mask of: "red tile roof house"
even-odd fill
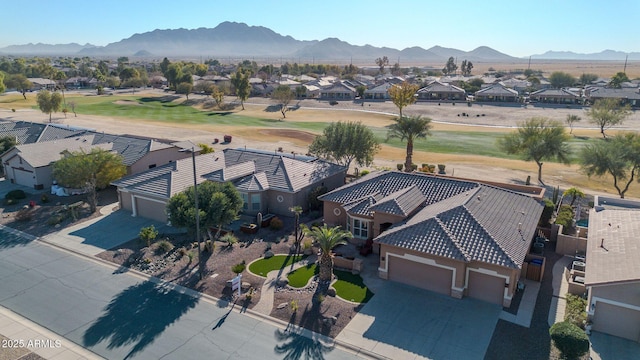
[[[478,182],[417,173],[383,171],[374,173],[319,197],[324,202],[324,221],[331,226],[339,225],[353,232],[352,242],[363,244],[369,239],[373,239],[375,252],[379,254],[379,277],[396,281],[459,298],[467,296],[509,307],[516,290],[525,258],[529,251],[543,207],[537,200],[525,194]]]
[[[584,283],[588,291],[588,306],[587,311],[588,317],[592,323],[592,330],[601,332],[638,342],[640,342],[640,211],[627,209],[607,209],[597,206],[589,213],[589,222]],[[617,201],[629,201],[617,199]]]
[[[347,168],[313,157],[246,149],[226,149],[222,151],[201,155],[195,157],[197,182],[201,183],[205,181],[232,182],[244,199],[244,214],[253,215],[269,213],[284,216],[294,216],[289,209],[294,206],[301,206],[304,210],[308,209],[308,197],[310,192],[318,186],[323,186],[331,190],[345,183]],[[139,216],[163,222],[167,221],[166,204],[171,197],[185,190],[194,184],[193,169],[193,160],[189,158],[154,168],[144,172],[123,178],[112,183],[117,187],[119,200],[121,208],[132,212],[132,216]]]

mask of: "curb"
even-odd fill
[[[355,345],[348,343],[320,334],[299,326],[287,323],[279,319],[260,313],[256,312],[251,309],[235,309],[231,309],[239,314],[244,314],[277,327],[284,331],[293,331],[289,329],[294,329],[299,335],[304,336],[310,339],[318,339],[327,344],[332,344],[341,349],[356,355],[371,359],[390,359]],[[220,299],[177,284],[172,283],[139,271],[127,267],[125,272],[143,280],[147,280],[164,287],[186,294],[195,298],[201,298],[215,305],[222,302],[226,302],[226,309],[231,304],[236,304],[229,301]],[[121,267],[113,263],[95,256],[91,256],[72,249],[67,248],[43,239],[0,224],[0,229],[29,239],[57,249],[83,258],[115,270]]]

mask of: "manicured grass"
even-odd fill
[[[306,286],[311,278],[319,273],[319,269],[315,263],[314,264],[310,264],[304,267],[299,268],[288,274],[287,277],[289,282],[289,286],[296,288],[302,288]]]
[[[374,294],[366,287],[361,276],[359,275],[355,275],[350,272],[338,270],[333,270],[338,279],[333,285],[336,290],[338,296],[346,300],[358,303],[365,303],[369,301]]]
[[[359,275],[355,275],[350,272],[334,269],[334,273],[338,280],[332,285],[336,290],[336,294],[343,299],[358,303],[366,303],[374,295],[365,285],[361,276]],[[319,269],[315,263],[295,270],[288,274],[289,286],[296,288],[302,288],[306,286],[313,275],[318,275]]]
[[[277,255],[267,259],[261,259],[254,262],[249,265],[249,270],[254,274],[262,276],[266,276],[268,272],[285,268],[286,267],[305,258],[307,256],[303,255],[292,256],[290,255]]]

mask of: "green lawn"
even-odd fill
[[[333,270],[338,280],[332,285],[336,290],[337,295],[343,299],[358,303],[366,303],[374,295],[365,285],[361,276],[359,275],[355,275],[350,272],[339,270]],[[289,282],[289,286],[296,288],[301,288],[305,287],[313,276],[318,274],[319,270],[318,266],[314,263],[295,270],[287,275]]]
[[[277,255],[267,259],[261,259],[254,262],[249,265],[249,270],[254,274],[262,276],[266,276],[268,272],[285,268],[286,267],[305,258],[305,255],[298,255],[294,256],[288,255]]]
[[[319,269],[314,262],[314,264],[310,264],[304,267],[299,268],[288,274],[287,277],[289,282],[289,286],[296,288],[302,288],[306,286],[311,278],[319,273]]]
[[[132,96],[81,96],[67,97],[67,103],[72,101],[77,104],[76,109],[77,113],[104,116],[143,119],[171,123],[225,125],[229,126],[292,129],[320,133],[331,122],[298,122],[294,121],[244,116],[241,112],[201,110],[189,105],[173,101],[178,98],[173,95],[159,96]],[[436,153],[449,154],[469,154],[511,159],[520,159],[515,155],[510,155],[501,151],[496,144],[498,138],[512,131],[505,129],[497,132],[451,131],[432,131],[432,135],[424,139],[417,139],[414,145],[414,150]],[[399,148],[406,148],[406,143],[396,139],[386,141],[387,129],[379,127],[371,127],[378,141]],[[599,140],[587,138],[573,137],[569,143],[573,153],[571,158],[574,163],[580,150],[585,144]]]

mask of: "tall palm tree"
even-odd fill
[[[340,226],[329,228],[325,225],[322,227],[315,226],[310,229],[305,229],[305,233],[314,239],[318,243],[321,250],[321,255],[319,261],[319,281],[328,281],[332,279],[333,265],[333,256],[330,251],[337,246],[346,244],[348,239],[352,238],[353,236],[350,232],[340,229]]]
[[[423,118],[419,116],[406,117],[402,117],[395,119],[396,122],[388,127],[387,139],[394,138],[398,138],[402,141],[407,141],[406,150],[405,171],[409,172],[413,171],[412,164],[413,164],[412,157],[413,155],[414,141],[419,138],[425,138],[430,135],[431,123],[431,118]]]
[[[289,208],[290,211],[294,213],[295,218],[294,231],[295,231],[294,236],[294,243],[296,247],[296,256],[299,252],[300,243],[301,241],[303,236],[299,236],[301,235],[305,235],[303,231],[302,234],[299,234],[300,226],[300,215],[302,214],[303,210],[301,206],[294,206]]]

